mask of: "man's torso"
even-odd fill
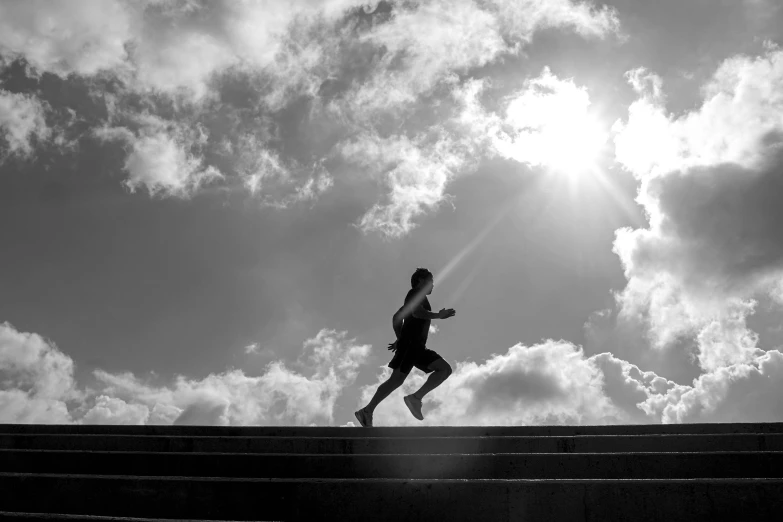
[[[404,321],[400,340],[403,344],[418,345],[424,346],[427,340],[431,321],[428,319],[420,319],[409,315],[404,317]],[[406,304],[416,299],[416,289],[411,289],[406,296],[405,301]],[[427,311],[431,311],[431,307],[425,295],[420,298],[422,307]]]

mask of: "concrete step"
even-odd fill
[[[405,478],[428,479],[588,479],[715,478],[783,478],[783,452],[653,453],[600,453],[478,454],[393,455],[379,454],[325,455],[311,454],[249,454],[116,452],[52,451],[31,450],[0,450],[0,470],[10,472],[56,474],[123,475],[256,478]]]
[[[157,518],[184,518],[249,520],[270,519],[291,521],[306,520],[339,520],[408,521],[432,519],[509,521],[518,520],[596,521],[600,520],[669,521],[778,521],[783,510],[783,479],[613,480],[432,480],[398,479],[236,479],[114,476],[48,475],[0,473],[0,491],[5,492],[0,509],[7,511],[40,512]]]
[[[445,437],[356,437],[256,436],[175,436],[80,434],[0,434],[0,449],[30,449],[100,451],[199,452],[245,453],[361,454],[417,454],[494,453],[601,453],[624,452],[773,451],[783,451],[783,434],[764,434],[743,433],[735,434],[619,435],[541,436]],[[354,429],[352,433],[364,433]]]
[[[504,436],[560,436],[593,435],[696,434],[783,433],[783,423],[705,423],[701,424],[672,424],[577,426],[435,426],[354,428],[348,427],[247,426],[243,427],[207,426],[141,426],[119,425],[51,425],[29,424],[0,424],[0,434],[20,433],[51,434],[112,434],[143,435],[210,436],[250,436],[285,437],[296,436],[345,438],[350,437],[469,437]]]
[[[157,522],[162,519],[156,518],[122,517],[106,516],[84,515],[79,515],[21,512],[16,512],[0,511],[0,521],[7,522],[14,521],[33,522],[37,521],[58,522],[75,522],[79,521],[88,522]],[[170,522],[208,522],[203,519],[166,519]],[[213,520],[209,522],[237,522],[235,521],[224,520],[218,521]]]

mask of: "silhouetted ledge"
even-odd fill
[[[253,426],[188,426],[156,425],[136,426],[126,425],[0,424],[0,433],[107,434],[233,436],[298,436],[321,437],[352,437],[361,432],[361,437],[395,437],[404,436],[427,437],[459,436],[464,437],[497,436],[548,436],[595,435],[688,434],[743,433],[783,433],[783,423],[702,423],[698,424],[653,424],[631,425],[569,426],[560,425],[546,426],[428,426],[402,427],[375,427],[371,428],[351,427]]]
[[[524,520],[591,521],[624,519],[638,521],[779,520],[783,507],[783,423],[508,427],[395,427],[373,428],[37,425],[0,425],[0,520],[253,520],[444,520],[499,521]]]

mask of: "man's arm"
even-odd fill
[[[455,310],[443,308],[438,312],[432,312],[427,310],[423,308],[420,304],[413,312],[412,316],[421,319],[445,319],[451,317],[455,315]]]

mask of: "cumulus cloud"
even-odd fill
[[[37,334],[17,331],[10,323],[0,323],[0,382],[3,386],[0,390],[0,422],[13,423],[67,423],[71,421],[66,401],[79,399],[81,395],[76,387],[73,375],[74,367],[72,359],[61,351],[52,343]]]
[[[0,422],[21,423],[166,424],[216,425],[329,424],[333,422],[335,402],[345,387],[353,384],[359,367],[369,355],[370,346],[358,344],[345,333],[325,329],[304,343],[304,352],[291,370],[281,359],[269,363],[260,376],[249,376],[240,370],[213,373],[202,379],[192,379],[180,375],[169,385],[156,385],[146,382],[130,373],[110,373],[98,369],[93,372],[99,384],[98,390],[79,391],[74,380],[72,359],[37,334],[21,333],[6,322],[0,326]]]
[[[778,399],[783,391],[783,354],[773,349],[748,362],[726,365],[701,375],[689,385],[681,385],[606,352],[586,357],[582,349],[568,342],[549,340],[533,346],[514,345],[503,355],[494,354],[484,362],[457,362],[453,374],[424,400],[425,425],[557,425],[728,422],[770,422],[783,420],[783,407]],[[399,389],[394,392],[375,410],[374,425],[421,425],[422,421],[414,420],[401,400],[404,395],[412,393],[422,385],[426,377],[415,371]],[[359,406],[368,403],[378,384],[388,378],[390,370],[384,367],[376,383],[362,387]]]
[[[141,115],[135,118],[140,125],[137,134],[125,127],[103,127],[95,131],[96,136],[107,141],[119,141],[125,144],[129,151],[124,166],[129,176],[125,183],[132,193],[140,187],[146,188],[151,195],[161,194],[187,197],[205,183],[223,176],[214,166],[205,166],[203,159],[198,153],[207,140],[206,132],[203,127],[189,128],[184,125],[165,121],[153,115]],[[195,149],[196,153],[190,152]]]
[[[597,365],[590,359],[585,357],[582,349],[566,342],[550,340],[534,346],[514,345],[504,354],[492,356],[482,363],[458,362],[452,374],[439,388],[426,396],[424,401],[425,425],[520,425],[543,424],[608,424],[621,422],[628,419],[627,414],[615,405],[604,393],[603,376]],[[411,425],[421,422],[412,418],[401,399],[403,395],[412,393],[424,382],[425,377],[415,372],[404,384],[376,409],[374,419],[376,425]],[[367,404],[378,385],[373,384],[362,388],[362,403]],[[378,381],[386,380],[391,371],[385,367]]]
[[[545,28],[569,28],[586,37],[602,37],[619,32],[619,22],[616,12],[608,6],[599,9],[589,2],[530,0],[522,2],[511,0],[495,0],[484,2],[469,0],[446,1],[438,0],[432,2],[395,5],[395,12],[388,22],[377,25],[362,35],[361,39],[383,47],[386,52],[378,61],[369,81],[355,87],[345,99],[354,117],[368,118],[380,111],[397,110],[413,102],[421,95],[429,92],[441,82],[453,83],[458,81],[454,74],[490,63],[502,55],[519,52],[523,44],[529,42],[536,31]]]
[[[394,137],[380,127],[422,109],[419,102],[439,85],[459,85],[458,74],[488,64],[505,54],[518,52],[537,30],[555,27],[575,31],[586,37],[604,37],[620,30],[616,14],[610,7],[599,8],[589,2],[527,0],[523,3],[509,0],[407,3],[398,1],[368,5],[358,0],[326,0],[208,2],[171,0],[42,2],[36,1],[0,6],[0,56],[23,59],[36,71],[90,77],[94,94],[103,87],[109,107],[109,121],[99,123],[93,135],[126,144],[126,185],[132,192],[142,188],[152,195],[187,196],[215,180],[235,172],[243,186],[264,204],[280,207],[315,199],[334,184],[334,176],[322,164],[337,151],[329,146],[349,136],[357,137],[344,151],[359,143],[379,143],[391,149],[383,158],[367,155],[358,162],[390,168],[387,159],[397,155],[405,166],[391,174],[384,173],[390,192],[388,201],[372,206],[359,226],[396,237],[412,229],[414,218],[443,202],[443,187],[465,161],[456,144],[466,143],[462,136],[414,137],[412,133]],[[295,161],[288,147],[281,147],[279,137],[256,131],[268,123],[268,119],[305,96],[314,102],[336,139],[316,137],[296,149],[324,147]],[[223,156],[219,166],[213,162],[228,141],[238,153],[238,158]],[[415,181],[411,175],[417,155],[425,176]],[[136,123],[119,124],[113,120],[117,108]],[[434,152],[417,151],[422,144],[435,147]],[[251,143],[242,143],[248,128]]]
[[[208,94],[210,79],[228,69],[240,66],[266,67],[273,64],[288,26],[298,16],[325,16],[332,19],[343,15],[344,10],[364,3],[345,0],[318,2],[308,0],[261,2],[246,1],[228,2],[180,1],[176,0],[106,1],[97,0],[53,1],[34,0],[29,2],[4,3],[0,8],[0,53],[24,58],[38,70],[66,76],[70,74],[93,75],[102,71],[112,72],[142,90],[151,89],[166,92],[184,92],[197,98]]]
[[[704,100],[700,108],[678,117],[666,113],[660,79],[646,71],[631,71],[629,80],[642,96],[629,109],[628,121],[616,124],[616,159],[635,175],[641,184],[637,201],[644,206],[650,221],[649,229],[620,229],[613,248],[622,261],[628,284],[618,297],[623,314],[647,320],[654,345],[664,347],[684,336],[696,336],[700,352],[699,363],[708,372],[725,365],[749,364],[757,358],[756,336],[747,330],[744,318],[753,313],[756,293],[773,293],[783,274],[782,238],[777,226],[783,174],[783,51],[770,47],[764,55],[755,58],[739,56],[726,60],[703,89]]]
[[[445,187],[470,161],[460,143],[451,138],[451,134],[435,132],[423,134],[413,139],[400,135],[383,138],[377,135],[364,134],[342,145],[341,152],[346,160],[382,173],[389,192],[387,201],[376,204],[362,217],[358,225],[363,231],[378,231],[389,237],[400,237],[415,227],[414,218],[427,211],[438,207],[445,199]]]
[[[548,340],[533,346],[516,345],[479,363],[457,361],[453,375],[424,401],[425,425],[501,425],[783,421],[783,410],[778,399],[783,389],[783,354],[773,349],[744,362],[721,366],[698,377],[691,385],[680,385],[605,352],[587,358],[581,348],[565,341]],[[92,372],[99,383],[97,389],[78,390],[73,376],[74,362],[53,344],[36,334],[19,332],[6,322],[0,326],[0,423],[41,423],[224,425],[334,425],[334,404],[344,389],[354,383],[359,367],[366,362],[371,347],[357,344],[344,333],[324,329],[303,344],[303,354],[289,366],[279,360],[269,363],[260,376],[252,377],[237,369],[213,374],[197,380],[178,375],[171,384],[155,385],[129,373]],[[400,390],[395,391],[375,412],[375,425],[417,425],[401,401],[402,395],[416,390],[426,377],[415,371]],[[361,387],[361,400],[366,404],[376,389],[377,383]],[[384,367],[378,378],[378,383],[388,378],[390,370]]]
[[[591,114],[589,96],[586,88],[577,86],[572,79],[560,79],[545,66],[540,75],[528,78],[520,89],[509,94],[501,100],[498,113],[489,111],[481,104],[480,96],[488,88],[488,81],[473,80],[453,89],[452,93],[459,107],[458,115],[453,119],[461,131],[472,138],[488,155],[496,155],[535,167],[542,166],[553,169],[567,169],[573,166],[583,166],[595,160],[596,151],[601,150],[608,138],[608,133]],[[563,148],[568,149],[569,153],[564,155]]]
[[[265,205],[280,208],[284,208],[292,204],[315,199],[333,185],[333,179],[320,162],[304,167],[294,160],[284,160],[278,153],[266,146],[263,140],[252,134],[243,134],[233,140],[224,141],[221,154],[232,157],[232,169],[239,175],[245,188],[253,195],[259,196],[260,202]]]
[[[290,370],[282,361],[274,361],[268,364],[263,374],[257,377],[247,376],[242,370],[233,370],[217,374],[211,374],[199,381],[179,375],[173,384],[166,386],[155,386],[143,382],[132,374],[112,374],[97,370],[94,375],[102,382],[104,394],[114,399],[114,411],[100,401],[85,415],[85,419],[92,418],[113,422],[116,415],[125,418],[141,419],[141,423],[153,422],[158,423],[216,425],[290,424],[305,425],[313,422],[328,424],[333,421],[334,403],[344,388],[352,383],[359,367],[369,354],[370,346],[358,345],[343,332],[322,329],[317,335],[304,343],[304,355],[297,363],[301,371]]]
[[[23,57],[33,66],[43,71],[66,76],[71,73],[89,75],[121,65],[127,58],[125,44],[131,39],[134,21],[129,3],[116,0],[32,0],[21,2],[3,2],[0,6],[0,54],[15,57]]]
[[[31,138],[34,137],[41,141],[46,139],[50,136],[51,132],[47,125],[45,118],[45,107],[37,98],[19,93],[13,93],[0,89],[0,134],[5,142],[9,154],[15,154],[28,157],[32,152]]]

